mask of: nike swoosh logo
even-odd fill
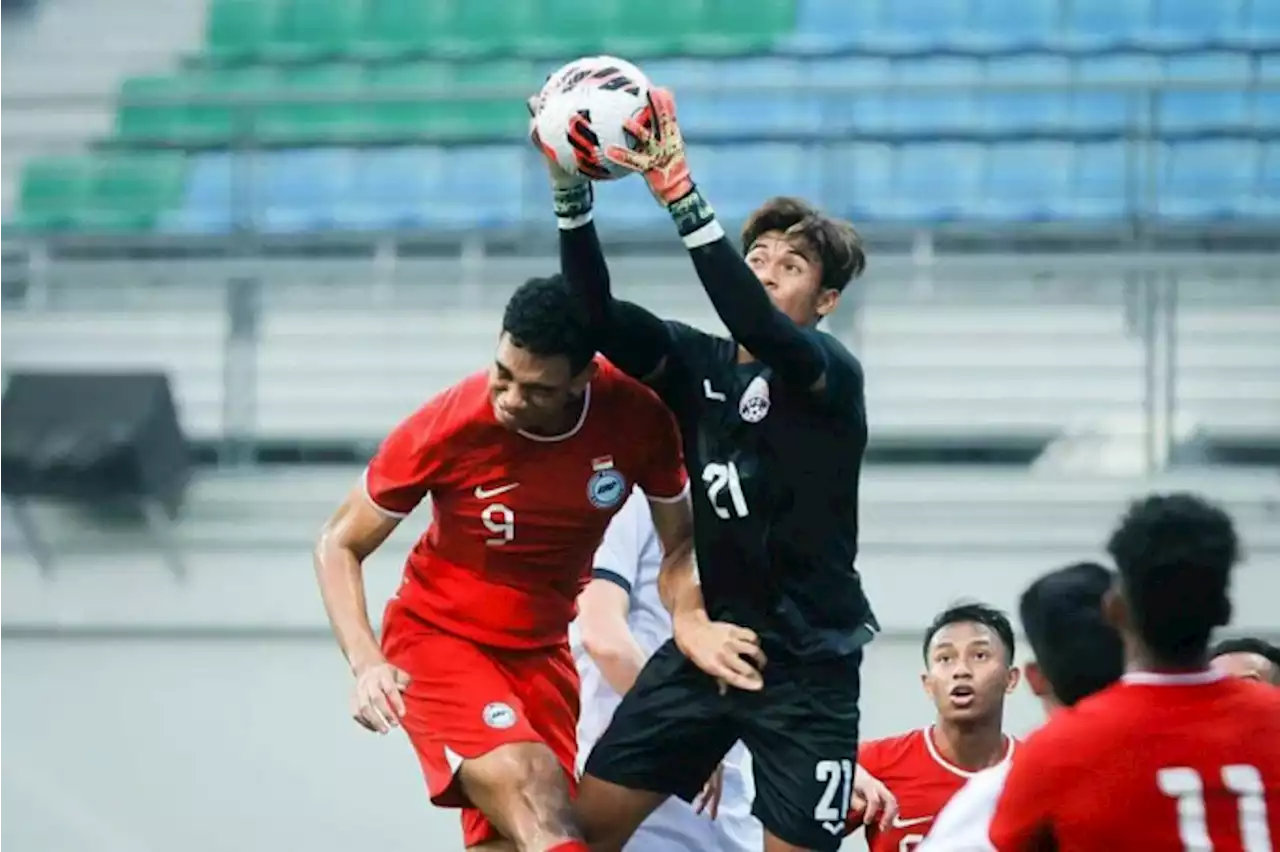
[[[895,828],[906,828],[932,821],[933,817],[929,816],[918,818],[904,819],[900,816],[895,816],[891,824]]]
[[[505,485],[487,490],[480,486],[476,487],[474,492],[476,499],[485,500],[497,496],[510,491],[518,487],[520,483],[512,483]]]

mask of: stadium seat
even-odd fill
[[[1221,85],[1219,89],[1188,89],[1170,88],[1160,95],[1159,127],[1164,134],[1243,131],[1251,124],[1248,107],[1247,88],[1251,75],[1251,57],[1242,53],[1222,51],[1207,51],[1172,55],[1166,59],[1166,78],[1170,81],[1200,81]]]
[[[797,0],[795,31],[781,37],[780,45],[791,51],[819,53],[846,48],[861,43],[869,34],[880,29],[880,3],[876,0],[852,3],[847,0]]]
[[[257,128],[257,137],[273,143],[311,143],[324,141],[356,132],[365,122],[366,105],[358,96],[363,86],[363,69],[357,65],[345,63],[328,63],[284,68],[279,78],[279,90],[284,97],[298,97],[300,101],[272,103],[263,108]],[[333,95],[339,96],[342,100],[321,100]],[[312,102],[301,100],[309,97],[317,99]]]
[[[543,81],[537,77],[530,62],[519,60],[499,60],[490,62],[462,63],[454,67],[453,85],[456,92],[472,91],[478,93],[468,98],[454,98],[436,103],[432,109],[436,116],[432,119],[434,132],[442,138],[453,140],[492,139],[516,139],[524,137],[529,117],[522,98],[510,96],[512,92],[526,91],[533,93]]]
[[[269,233],[287,233],[329,229],[341,219],[339,209],[348,196],[354,172],[351,152],[341,149],[310,149],[312,150],[268,152],[254,158],[259,191],[255,195],[254,213],[256,226]]]
[[[1246,203],[1249,214],[1259,218],[1274,220],[1280,220],[1280,142],[1270,141],[1259,144],[1259,178],[1253,192]]]
[[[1273,88],[1269,90],[1252,89],[1250,93],[1254,126],[1263,132],[1273,134],[1280,131],[1280,88]],[[1280,53],[1268,53],[1257,57],[1258,65],[1255,79],[1261,81],[1270,81],[1274,84],[1280,80]]]
[[[240,221],[249,222],[253,206],[250,194],[258,184],[250,173],[251,164],[247,158],[239,158],[224,152],[196,154],[190,164],[183,200],[180,208],[164,218],[161,229],[184,233],[227,233]]]
[[[1014,4],[1006,0],[974,0],[972,30],[964,37],[976,47],[990,47],[998,49],[1038,48],[1051,44],[1058,31],[1061,14],[1061,4],[1056,0],[1022,0]]]
[[[897,154],[892,146],[882,143],[849,143],[834,146],[823,161],[824,204],[831,212],[848,216],[855,221],[873,220],[884,217],[896,200],[896,176]]]
[[[771,49],[780,37],[794,30],[796,19],[795,0],[701,0],[704,4],[704,20],[700,28],[687,34],[681,41],[685,50],[694,55],[734,55],[765,51]],[[577,5],[579,0],[571,0]]]
[[[1252,0],[1249,4],[1246,31],[1251,42],[1255,44],[1273,47],[1280,45],[1280,5],[1270,0]]]
[[[491,228],[514,226],[520,221],[523,209],[521,194],[525,147],[512,145],[485,145],[450,150],[446,152],[441,178],[436,188],[436,195],[429,207],[420,211],[421,225],[443,229]]]
[[[1063,212],[1070,218],[1079,221],[1092,221],[1101,222],[1127,220],[1135,213],[1137,194],[1136,176],[1141,174],[1141,165],[1120,142],[1088,142],[1075,145],[1071,197],[1065,200]]]
[[[816,149],[794,144],[764,143],[717,146],[698,159],[698,180],[720,217],[731,223],[739,224],[767,198],[782,195],[793,195],[814,199],[821,196],[821,175],[812,165],[820,159]],[[694,156],[703,152],[690,151],[691,163]]]
[[[1259,152],[1255,143],[1240,141],[1189,141],[1162,145],[1158,153],[1160,182],[1157,197],[1157,214],[1162,218],[1180,220],[1222,219],[1235,217],[1246,209],[1259,171]]]
[[[578,0],[544,0],[537,28],[511,32],[510,37],[516,40],[520,49],[531,56],[546,57],[571,57],[595,53],[609,31],[613,6],[608,3],[583,3]],[[504,0],[493,0],[498,4],[504,4]]]
[[[1068,45],[1082,49],[1099,49],[1113,47],[1133,46],[1139,43],[1139,36],[1149,31],[1152,15],[1152,0],[1072,0],[1066,5],[1067,13],[1063,37]]]
[[[97,163],[92,158],[81,156],[51,156],[34,158],[24,163],[18,205],[19,214],[15,223],[20,229],[32,231],[58,231],[75,227],[77,215],[88,195]]]
[[[151,152],[147,153],[120,153],[103,156],[95,168],[88,194],[75,217],[77,225],[81,230],[134,232],[155,230],[166,211],[176,207],[181,198],[185,174],[185,157],[173,152]]]
[[[464,58],[495,54],[509,54],[529,46],[531,37],[540,38],[542,28],[571,28],[576,22],[561,8],[540,9],[533,0],[454,0],[451,13],[431,38],[430,48],[433,53],[449,57]],[[580,19],[589,20],[593,10],[600,7],[596,4],[583,4]],[[575,55],[571,50],[563,54],[553,50],[554,55]],[[545,11],[546,18],[540,20],[539,11]],[[586,48],[591,44],[583,41],[581,47]],[[572,42],[566,41],[563,46],[568,47]]]
[[[186,126],[187,100],[196,88],[190,77],[153,75],[128,78],[121,85],[121,102],[117,113],[116,132],[120,139],[129,142],[164,142],[183,138]],[[146,104],[147,99],[156,103]]]
[[[1070,108],[1069,85],[1072,75],[1071,63],[1063,56],[1036,53],[992,58],[988,60],[985,78],[991,84],[1008,84],[1029,83],[1060,87],[1028,90],[989,91],[979,94],[980,125],[985,132],[999,134],[1038,133],[1062,132],[1067,129]]]
[[[813,59],[810,64],[810,84],[813,88],[813,97],[818,103],[819,127],[830,133],[841,134],[851,132],[874,135],[890,133],[894,130],[894,104],[896,97],[889,89],[894,79],[893,65],[888,59],[871,57]],[[856,91],[843,91],[832,89],[834,85],[858,86]]]
[[[651,56],[675,55],[685,46],[684,41],[687,34],[704,30],[708,4],[701,0],[650,0],[650,2],[620,2],[602,39],[601,48],[604,54],[638,59]]]
[[[1244,21],[1244,7],[1249,0],[1214,0],[1210,2],[1187,2],[1183,0],[1155,0],[1154,17],[1154,29],[1142,39],[1172,48],[1183,47],[1207,46],[1237,36],[1241,31]],[[1259,4],[1254,0],[1253,5]]]
[[[913,2],[890,2],[882,6],[881,28],[872,35],[877,45],[894,50],[924,50],[937,49],[963,42],[969,23],[969,0],[913,0]]]
[[[675,86],[683,121],[688,120],[688,132],[693,135],[734,133],[747,135],[786,133],[812,133],[820,127],[816,102],[805,94],[806,69],[800,61],[783,57],[762,57],[715,62],[685,63],[678,73],[690,84],[703,87],[687,96],[680,95],[681,87]],[[732,84],[736,88],[717,90],[710,85],[721,81]]]
[[[360,0],[279,0],[281,4],[271,36],[266,43],[263,51],[267,59],[274,61],[310,61],[335,58],[347,52],[352,34],[359,26],[362,9]]]
[[[980,129],[976,94],[970,89],[943,88],[912,90],[912,85],[978,83],[983,75],[980,60],[963,57],[925,57],[897,60],[895,70],[895,83],[905,88],[891,92],[892,116],[892,130],[898,133],[929,135],[951,135],[972,133]]]
[[[1069,193],[1071,180],[1072,146],[1057,142],[996,143],[987,149],[985,177],[978,213],[982,218],[993,221],[1042,221],[1068,218],[1060,203]]]
[[[1071,128],[1082,133],[1119,134],[1127,129],[1140,127],[1146,124],[1147,102],[1144,87],[1161,82],[1163,73],[1159,59],[1151,54],[1120,53],[1079,58],[1076,62],[1076,80],[1079,85],[1073,93],[1070,121]],[[1129,84],[1131,88],[1118,88],[1115,84]]]
[[[427,147],[372,149],[360,154],[355,162],[349,197],[338,213],[340,225],[354,230],[377,229],[394,229],[418,227],[430,218],[427,211],[435,203],[448,161],[445,152],[440,149]]]
[[[275,0],[211,0],[207,18],[205,44],[208,54],[212,59],[227,62],[241,62],[253,60],[259,57],[270,35],[276,21],[277,7]]]
[[[895,199],[886,199],[885,217],[906,222],[944,222],[960,219],[973,214],[980,208],[979,198],[983,160],[982,146],[972,143],[916,143],[902,146],[898,159]]]
[[[432,133],[441,116],[441,102],[421,97],[409,97],[402,100],[371,100],[358,134],[363,138],[392,139]],[[436,90],[446,94],[453,78],[453,69],[449,63],[435,60],[384,63],[369,68],[366,84],[369,94],[391,97],[398,93]]]
[[[394,60],[425,52],[435,34],[444,30],[450,5],[443,3],[425,3],[420,0],[367,0],[365,10],[355,35],[347,46],[350,54],[355,57],[377,60]]]
[[[183,138],[210,144],[225,144],[241,136],[253,137],[256,133],[259,117],[266,110],[266,106],[192,102],[186,112],[181,133]],[[246,67],[212,68],[198,73],[191,78],[198,93],[211,99],[220,97],[230,99],[261,94],[272,91],[277,87],[277,70],[269,66],[244,66]]]

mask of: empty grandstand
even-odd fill
[[[869,737],[929,717],[916,694],[917,632],[933,610],[964,594],[1010,608],[1026,579],[1050,566],[1095,555],[1125,500],[1152,489],[1193,488],[1219,500],[1236,516],[1250,558],[1237,577],[1234,629],[1277,637],[1280,581],[1280,3],[1270,0],[116,0],[37,0],[4,8],[3,362],[5,393],[4,620],[6,684],[47,701],[4,705],[25,739],[5,751],[6,840],[16,849],[215,850],[272,844],[320,851],[356,845],[454,852],[457,824],[427,810],[407,750],[370,748],[344,717],[345,674],[314,591],[308,557],[312,535],[388,429],[427,397],[490,360],[501,305],[517,282],[557,268],[544,170],[525,140],[525,98],[567,57],[603,51],[631,58],[677,93],[695,175],[724,220],[738,221],[768,195],[799,194],[857,222],[869,242],[869,269],[827,325],[865,362],[871,442],[864,484],[861,568],[885,631],[868,656],[864,713]],[[596,207],[617,291],[674,318],[720,328],[671,227],[638,179],[600,185]],[[394,591],[402,553],[425,523],[420,511],[369,566],[372,609]],[[39,384],[49,377],[112,388],[74,408]],[[1020,697],[1011,712],[1018,731],[1038,721],[1035,703]],[[165,450],[169,400],[184,452]],[[372,789],[343,786],[353,772]]]

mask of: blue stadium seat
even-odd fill
[[[761,57],[735,60],[724,60],[719,63],[715,79],[753,88],[713,91],[699,97],[697,111],[690,114],[696,120],[690,131],[714,133],[770,134],[783,133],[815,133],[821,130],[819,100],[808,95],[802,84],[807,80],[807,69],[800,60],[782,57]]]
[[[698,161],[698,179],[719,216],[732,223],[739,223],[766,198],[779,195],[795,195],[810,199],[819,199],[822,189],[822,175],[812,165],[820,159],[817,150],[794,144],[765,143],[717,146]],[[696,153],[690,151],[691,162]]]
[[[886,91],[893,78],[892,64],[888,59],[868,57],[813,59],[809,66],[809,79],[815,87],[814,97],[818,105],[820,127],[832,133],[857,132],[867,134],[882,134],[890,132],[893,127],[891,109],[892,95]],[[816,86],[855,85],[864,87],[854,92],[824,91],[816,90]]]
[[[1113,221],[1131,218],[1134,212],[1137,193],[1136,180],[1141,168],[1137,162],[1130,163],[1130,153],[1121,142],[1089,143],[1075,144],[1071,194],[1063,205],[1063,211],[1070,218],[1081,221]]]
[[[910,222],[937,222],[957,220],[973,215],[980,209],[981,174],[983,159],[982,145],[970,143],[917,143],[903,146],[900,150],[896,172],[896,199],[890,199],[885,211],[886,218]]]
[[[881,7],[878,0],[861,0],[854,2],[847,0],[800,0],[797,4],[797,18],[795,32],[782,39],[782,46],[789,51],[803,52],[807,51],[820,52],[844,48],[856,45],[879,28]]]
[[[1223,84],[1222,89],[1173,89],[1163,92],[1160,98],[1159,124],[1163,131],[1169,133],[1190,133],[1206,131],[1243,131],[1250,123],[1246,88],[1252,75],[1250,57],[1243,52],[1204,51],[1193,53],[1171,55],[1166,61],[1166,76],[1168,80],[1201,81]]]
[[[1209,45],[1239,36],[1243,25],[1245,0],[1202,0],[1198,3],[1185,0],[1155,0],[1154,19],[1154,30],[1143,39],[1169,47],[1191,47],[1199,45]]]
[[[508,227],[519,223],[524,212],[522,194],[519,189],[523,184],[525,147],[516,145],[485,145],[446,150],[436,197],[430,205],[420,211],[419,224],[429,227],[458,229]]]
[[[987,149],[985,181],[977,215],[992,221],[1042,221],[1068,218],[1061,201],[1068,197],[1071,181],[1072,150],[1070,145],[1056,142],[996,143]]]
[[[1260,151],[1259,156],[1259,175],[1254,194],[1247,200],[1247,210],[1250,216],[1280,221],[1280,141],[1259,142]]]
[[[936,49],[963,42],[969,27],[969,0],[913,0],[906,2],[897,1],[882,6],[881,30],[874,31],[874,41],[881,46],[899,50],[921,50]]]
[[[1072,0],[1067,6],[1066,26],[1063,35],[1065,41],[1075,47],[1096,49],[1140,44],[1140,35],[1149,32],[1152,19],[1151,0]]]
[[[958,134],[975,132],[979,126],[976,94],[972,90],[951,88],[913,91],[905,89],[890,92],[893,130],[899,133],[916,134]],[[982,76],[982,65],[978,59],[960,57],[926,57],[895,62],[895,83],[908,88],[911,84],[950,83],[979,83]]]
[[[619,180],[596,182],[595,187],[595,220],[602,231],[606,232],[613,228],[664,227],[671,231],[669,216],[658,204],[642,178],[632,175]],[[689,150],[691,167],[702,183],[702,168],[708,158],[704,148],[691,144]],[[550,208],[545,201],[539,204],[535,195],[526,207],[534,212],[545,211],[549,216]],[[546,193],[546,178],[544,173],[538,175],[542,194]],[[717,199],[711,198],[711,204],[718,204]],[[540,171],[542,165],[536,164]],[[673,240],[676,233],[672,230]]]
[[[1040,47],[1052,43],[1057,35],[1061,21],[1061,4],[1056,0],[1020,0],[1014,3],[1007,0],[974,0],[972,23],[973,31],[968,37],[978,42],[979,46],[986,45],[1008,48]]]
[[[824,206],[833,213],[848,216],[857,221],[885,218],[897,199],[895,176],[898,155],[892,146],[884,143],[848,143],[832,146],[823,162],[826,193],[823,199]]]
[[[1280,45],[1280,5],[1272,0],[1251,0],[1247,16],[1246,31],[1249,39],[1253,44],[1272,46]]]
[[[446,163],[444,151],[434,148],[390,148],[364,151],[358,158],[354,168],[350,195],[339,211],[339,223],[344,227],[356,230],[396,229],[417,227],[431,216],[425,212],[436,202]]]
[[[236,178],[235,159],[229,153],[204,153],[191,158],[182,206],[163,221],[162,228],[167,231],[186,233],[225,233],[231,230],[235,221],[233,214],[233,201],[236,197]]]
[[[997,133],[1060,132],[1067,126],[1070,111],[1069,84],[1072,78],[1071,62],[1063,56],[1044,54],[1025,54],[1005,57],[992,57],[988,62],[985,79],[992,83],[1031,83],[1054,84],[1063,87],[1055,90],[992,91],[979,94],[981,124],[984,130]]]
[[[700,135],[718,132],[715,85],[721,77],[717,71],[718,67],[715,61],[692,59],[651,60],[644,65],[646,73],[652,81],[672,89],[677,97],[681,126],[686,135],[695,139]]]
[[[256,226],[270,233],[285,233],[327,229],[335,226],[340,218],[338,209],[348,197],[353,171],[353,154],[342,149],[314,149],[308,150],[268,152],[255,158],[255,180],[262,193],[255,198],[254,213]]]
[[[1076,80],[1082,86],[1073,93],[1070,123],[1074,130],[1089,133],[1118,133],[1131,125],[1140,126],[1146,123],[1148,97],[1144,91],[1131,90],[1087,88],[1088,83],[1102,83],[1159,84],[1163,79],[1163,71],[1159,58],[1152,54],[1120,53],[1079,59],[1076,63]]]
[[[1280,87],[1269,90],[1253,89],[1251,93],[1253,122],[1256,128],[1264,132],[1273,133],[1280,131]],[[1269,53],[1258,56],[1257,80],[1275,82],[1280,81],[1280,53]]]
[[[1192,141],[1162,145],[1159,154],[1159,182],[1156,213],[1162,218],[1180,220],[1202,220],[1232,218],[1245,212],[1259,171],[1259,149],[1253,142],[1229,140],[1225,141]]]

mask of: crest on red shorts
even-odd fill
[[[482,713],[483,720],[489,727],[497,729],[506,729],[512,727],[516,722],[516,714],[513,708],[502,702],[492,702],[485,706]]]

